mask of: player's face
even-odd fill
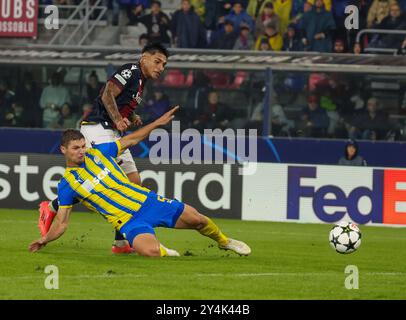
[[[67,160],[69,165],[75,165],[77,166],[83,163],[85,158],[86,146],[85,139],[81,139],[79,140],[73,140],[68,143],[68,146],[61,146],[61,151],[65,156]]]
[[[162,73],[165,69],[166,63],[167,63],[167,59],[165,55],[157,52],[158,53],[152,54],[146,53],[144,57],[143,58],[143,70],[144,74],[147,78],[151,78],[155,80],[159,78]]]

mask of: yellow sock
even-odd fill
[[[219,244],[222,245],[226,245],[229,241],[227,237],[221,232],[219,228],[211,219],[206,217],[208,221],[208,224],[203,228],[198,231],[203,235],[208,237],[214,240]]]
[[[167,251],[161,244],[160,246],[160,253],[161,257],[167,256]]]

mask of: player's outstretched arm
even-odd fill
[[[43,248],[47,243],[55,240],[62,236],[67,229],[69,221],[70,214],[73,208],[59,208],[58,211],[56,221],[52,225],[48,233],[43,237],[31,243],[29,247],[29,252],[35,252]]]
[[[102,101],[105,108],[108,113],[110,118],[116,126],[119,131],[125,131],[131,124],[127,118],[123,118],[119,112],[116,101],[116,97],[121,94],[122,90],[116,85],[112,81],[108,81],[103,92],[102,97]]]
[[[162,116],[150,124],[145,126],[138,130],[120,139],[121,147],[121,152],[128,148],[137,144],[141,141],[145,139],[150,133],[150,132],[159,127],[168,124],[174,118],[174,114],[179,108],[179,106],[176,106]]]

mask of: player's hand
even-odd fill
[[[176,106],[170,110],[163,115],[159,118],[156,121],[156,122],[158,126],[162,126],[167,124],[175,117],[174,114],[180,107],[178,106]]]
[[[137,126],[142,126],[143,124],[143,122],[140,116],[138,115],[134,115],[134,117],[133,124]]]
[[[29,245],[29,251],[31,252],[35,252],[40,250],[47,245],[43,238],[41,238],[33,242]]]
[[[116,122],[115,123],[117,130],[119,130],[121,132],[125,132],[127,129],[131,124],[131,122],[126,118],[122,118],[122,119]]]

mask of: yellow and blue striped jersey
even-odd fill
[[[68,167],[63,177],[58,185],[58,195],[60,208],[67,208],[72,207],[75,198],[91,210],[99,213],[104,217],[118,229],[135,215],[147,199],[150,190],[130,182],[121,168],[117,163],[115,159],[120,153],[121,146],[119,140],[114,142],[99,144],[88,150],[85,155],[85,161],[79,167]]]

